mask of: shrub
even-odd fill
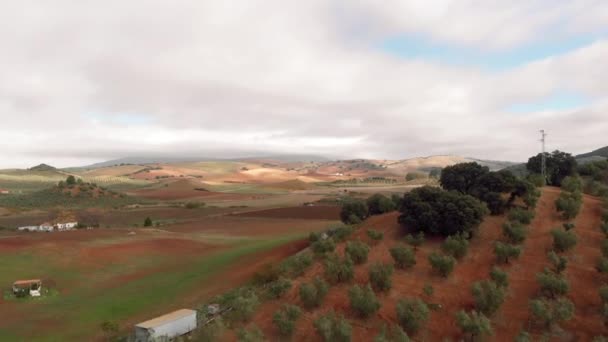
[[[321,279],[317,277],[310,283],[303,283],[300,285],[299,292],[300,298],[304,306],[309,309],[317,307],[322,303],[329,290],[327,283]]]
[[[525,225],[530,224],[532,220],[534,217],[534,212],[530,210],[527,210],[519,208],[515,208],[510,211],[508,216],[509,220],[514,222],[518,222]]]
[[[438,253],[434,252],[427,257],[433,269],[437,271],[442,277],[447,278],[453,270],[456,260],[452,256],[442,255]]]
[[[608,257],[608,239],[604,239],[601,244],[601,248],[602,254],[604,257]]]
[[[441,246],[442,250],[448,255],[450,255],[457,259],[460,259],[466,255],[468,250],[469,242],[464,234],[457,234],[452,236],[448,236]]]
[[[415,235],[409,234],[405,237],[406,242],[413,246],[415,250],[416,249],[423,244],[425,240],[425,236],[424,232],[420,231],[419,233]]]
[[[471,311],[469,315],[464,311],[459,311],[456,315],[456,320],[457,324],[462,331],[464,333],[470,336],[472,340],[476,338],[481,335],[492,335],[493,333],[490,320],[482,313],[479,313],[475,311]]]
[[[546,270],[536,275],[538,283],[539,283],[541,292],[545,295],[551,298],[555,298],[558,296],[565,295],[569,290],[569,285],[566,279],[559,275],[553,273],[545,269]]]
[[[354,264],[350,257],[346,256],[341,260],[337,255],[333,254],[328,257],[324,264],[325,268],[325,277],[329,282],[334,284],[343,282],[347,282],[352,280],[354,276]]]
[[[495,252],[497,259],[497,263],[509,263],[512,258],[518,258],[521,253],[521,249],[517,246],[500,242],[498,241],[495,245]]]
[[[575,224],[570,222],[571,223],[563,223],[563,226],[564,230],[569,231],[570,231],[570,230],[575,228]]]
[[[256,294],[252,291],[243,291],[240,296],[238,296],[232,301],[231,305],[233,309],[230,314],[230,315],[234,320],[244,322],[249,321],[253,316],[260,302]]]
[[[394,261],[397,268],[404,269],[413,267],[416,263],[415,254],[411,247],[399,245],[390,249],[390,253]]]
[[[608,303],[608,285],[603,285],[599,290],[599,295],[602,301],[602,303]]]
[[[289,290],[291,288],[292,284],[290,280],[283,278],[279,278],[279,279],[269,284],[268,289],[269,294],[271,298],[273,298],[277,299],[283,296],[283,294]]]
[[[548,258],[551,263],[553,267],[553,271],[558,274],[560,274],[565,270],[567,266],[568,260],[566,257],[558,255],[558,254],[551,250],[548,254]]]
[[[368,213],[368,209],[366,203],[360,200],[350,200],[343,204],[340,214],[341,221],[347,224],[357,224],[363,221],[367,217]]]
[[[563,252],[568,250],[575,246],[577,242],[577,238],[575,233],[571,231],[566,231],[556,228],[551,231],[553,238],[553,248],[559,252]]]
[[[557,211],[562,213],[563,219],[568,220],[575,218],[578,214],[582,205],[582,201],[581,194],[578,192],[574,193],[562,192],[558,198],[555,203]]]
[[[574,311],[574,304],[566,298],[560,298],[556,300],[550,300],[543,298],[539,299],[534,299],[530,301],[530,310],[533,320],[544,325],[547,329],[559,322],[569,320],[573,317]]]
[[[567,191],[572,193],[575,192],[581,192],[583,187],[583,185],[580,177],[572,176],[566,176],[562,181],[561,185],[562,191]]]
[[[309,235],[309,242],[312,244],[322,239],[322,237],[321,239],[322,233],[316,232],[311,232]]]
[[[374,342],[410,342],[409,336],[405,333],[401,327],[395,325],[391,326],[390,331],[387,331],[386,324],[382,328],[380,333],[374,338]]]
[[[505,288],[507,288],[509,284],[508,281],[508,276],[506,272],[497,267],[493,267],[490,273],[490,278],[499,286]]]
[[[471,196],[453,192],[446,191],[438,188],[427,186],[423,186],[415,189],[405,194],[403,200],[402,205],[400,209],[402,214],[399,218],[400,223],[416,231],[447,236],[462,232],[471,233],[478,227],[487,211],[485,205],[475,198]]]
[[[423,288],[423,292],[426,296],[431,297],[434,293],[434,289],[432,285],[428,283],[426,283]]]
[[[302,311],[298,306],[286,304],[273,315],[273,322],[276,326],[280,334],[284,336],[291,336],[295,328],[295,323],[301,315]]]
[[[298,254],[288,258],[281,265],[281,272],[285,273],[293,277],[297,277],[302,275],[312,264],[313,260],[310,254],[302,253],[303,254]]]
[[[146,217],[146,219],[144,221],[144,227],[150,227],[154,224],[153,223],[150,217]]]
[[[364,287],[360,287],[357,285],[353,286],[349,291],[350,307],[361,317],[366,318],[377,312],[380,307],[380,303],[370,285]]]
[[[281,269],[278,265],[267,263],[262,266],[259,270],[254,273],[252,280],[255,285],[265,285],[278,280],[281,275]]]
[[[190,209],[197,209],[205,206],[205,203],[197,202],[188,202],[187,204],[186,202],[185,208]]]
[[[237,334],[237,340],[240,342],[261,342],[265,341],[265,338],[262,332],[257,326],[253,325],[250,329],[240,328]]]
[[[389,264],[376,263],[370,266],[369,273],[369,279],[373,287],[378,291],[388,291],[392,286],[392,282],[391,278],[393,273],[393,266]]]
[[[331,231],[331,236],[333,240],[341,242],[341,241],[345,241],[354,231],[354,227],[350,226],[342,225],[342,226],[335,228]]]
[[[605,234],[606,237],[608,237],[608,222],[603,222],[600,227],[601,231]]]
[[[352,329],[349,323],[344,318],[342,315],[338,316],[332,311],[331,311],[317,318],[314,322],[314,326],[318,334],[327,342],[351,342]]]
[[[366,202],[368,207],[368,211],[369,215],[377,215],[390,212],[396,209],[395,203],[389,198],[381,194],[375,194],[368,198]]]
[[[535,208],[539,199],[541,194],[540,191],[535,188],[531,188],[523,197],[523,200],[526,205],[528,209]]]
[[[608,258],[606,257],[601,257],[598,261],[596,265],[596,270],[601,273],[608,273]]]
[[[345,251],[346,255],[348,255],[353,262],[358,265],[366,262],[368,258],[368,254],[370,249],[368,245],[360,241],[351,241],[346,244]]]
[[[368,229],[367,231],[367,235],[372,241],[377,242],[382,240],[384,236],[384,234],[374,229]]]
[[[311,245],[313,252],[317,256],[332,252],[335,250],[335,244],[333,240],[329,238],[323,240],[319,240],[315,242]]]
[[[474,299],[476,308],[481,312],[489,316],[493,315],[500,307],[504,301],[506,292],[504,287],[499,286],[495,282],[487,280],[474,283],[472,288],[472,292]]]
[[[527,234],[527,230],[525,226],[518,222],[507,222],[502,226],[503,234],[507,240],[511,243],[515,244],[522,243],[525,239]]]
[[[530,334],[528,332],[524,331],[520,331],[520,332],[515,338],[514,342],[530,342],[531,340]]]
[[[409,299],[405,300],[400,300],[397,305],[396,309],[397,315],[397,319],[401,327],[403,327],[407,332],[412,333],[417,332],[428,319],[430,311],[426,303],[425,303],[419,299]]]
[[[217,317],[217,318],[210,322],[206,324],[204,328],[195,330],[193,337],[193,341],[208,342],[217,341],[222,335],[226,328],[226,327],[221,317]]]

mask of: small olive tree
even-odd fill
[[[395,263],[395,266],[400,269],[404,269],[413,267],[416,263],[415,254],[412,248],[403,245],[399,245],[394,247],[389,250],[392,257]]]
[[[393,273],[393,266],[390,264],[374,263],[369,270],[369,278],[370,282],[375,290],[380,291],[388,291],[392,286],[392,282],[391,278]]]
[[[521,253],[520,247],[506,243],[504,243],[497,241],[495,245],[495,252],[497,259],[497,263],[508,264],[512,258],[518,258]]]
[[[463,333],[467,334],[471,340],[473,340],[482,335],[492,335],[493,333],[490,320],[482,313],[479,313],[475,311],[471,311],[469,314],[464,311],[459,311],[456,315],[456,320],[457,324]]]
[[[348,241],[345,248],[345,252],[350,258],[354,264],[358,265],[366,262],[368,258],[368,255],[370,248],[368,245],[360,241]]]
[[[425,324],[429,317],[430,311],[426,303],[419,299],[408,299],[406,300],[400,300],[397,305],[396,309],[398,322],[408,333],[416,333]]]
[[[577,241],[576,234],[572,231],[565,231],[559,228],[556,228],[551,231],[553,238],[553,246],[556,251],[560,252],[564,252],[572,248],[576,245]]]
[[[505,288],[500,286],[493,281],[489,280],[485,280],[474,283],[472,287],[472,292],[477,310],[488,316],[493,315],[500,307],[504,301],[506,293]]]
[[[454,257],[433,252],[429,255],[428,259],[433,269],[437,271],[442,277],[446,278],[450,275],[453,270],[456,261]]]
[[[380,307],[380,303],[375,294],[371,286],[368,284],[367,286],[361,287],[357,285],[353,286],[349,291],[350,306],[359,316],[365,318],[369,317],[378,311]]]
[[[468,250],[469,242],[465,233],[462,233],[450,236],[446,238],[441,247],[444,253],[452,256],[457,259],[460,259],[466,255]]]

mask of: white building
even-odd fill
[[[76,228],[78,224],[78,222],[68,222],[66,223],[56,223],[55,226],[59,231],[66,230],[68,230]]]
[[[186,309],[182,309],[170,313],[135,325],[135,342],[145,342],[154,341],[158,339],[172,339],[176,337],[184,335],[196,329],[197,325],[197,312],[194,310]]]

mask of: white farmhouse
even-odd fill
[[[39,230],[39,226],[21,226],[23,227],[18,227],[18,231],[27,231],[34,232]]]
[[[78,222],[67,222],[65,223],[56,223],[55,226],[59,231],[75,229],[78,224]]]
[[[54,230],[54,226],[51,224],[47,222],[40,224],[38,231],[42,231],[51,232]]]
[[[184,335],[196,329],[197,325],[197,312],[194,310],[186,309],[182,309],[170,313],[135,325],[135,342],[144,342],[155,341],[159,339],[172,339],[176,337]]]

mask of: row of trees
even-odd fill
[[[342,206],[340,217],[342,221],[347,224],[357,224],[365,220],[368,216],[384,214],[396,210],[400,201],[400,197],[396,195],[390,198],[381,194],[376,194],[371,196],[367,200],[351,199],[345,202]]]

